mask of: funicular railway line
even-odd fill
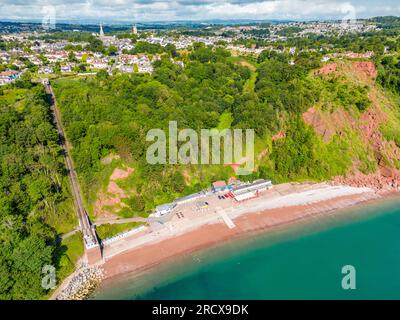
[[[52,88],[48,80],[46,78],[43,82],[46,92],[49,95],[51,108],[58,133],[59,141],[65,161],[66,166],[71,183],[74,201],[77,212],[80,230],[82,231],[85,249],[98,248],[100,251],[100,244],[96,234],[94,226],[90,222],[88,215],[84,207],[81,193],[76,172],[75,170],[73,161],[70,154],[61,120],[60,112],[57,106],[56,98]]]

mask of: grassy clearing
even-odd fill
[[[257,73],[253,71],[250,77],[246,82],[244,86],[243,91],[246,93],[250,93],[254,92],[256,80],[257,80]]]
[[[253,72],[256,71],[257,65],[257,59],[256,57],[248,56],[232,56],[227,59],[227,60],[233,63],[235,63],[248,68]]]
[[[63,240],[57,248],[56,251],[57,278],[58,283],[71,274],[75,269],[75,265],[77,261],[84,253],[84,249],[82,236],[83,235],[79,232],[64,240]]]

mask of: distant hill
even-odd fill
[[[262,20],[240,19],[212,19],[195,21],[190,20],[174,21],[163,21],[141,22],[137,22],[138,27],[142,29],[159,29],[194,28],[203,28],[212,26],[231,25],[248,25],[264,23],[272,24],[296,22],[308,22],[303,20]],[[17,21],[4,19],[6,20],[0,21],[0,33],[24,32],[43,31],[42,21],[28,20],[30,21]],[[57,20],[56,28],[50,31],[71,31],[76,30],[90,32],[98,32],[99,28],[99,23],[102,21],[100,17],[98,20],[78,20],[80,21]],[[130,30],[134,21],[120,21],[116,20],[106,22],[103,27],[105,32],[114,32]],[[393,16],[387,16],[385,17],[375,17],[366,20],[374,22],[383,28],[400,27],[400,18]],[[329,20],[320,20],[324,22]]]
[[[382,28],[395,28],[400,27],[400,17],[390,16],[387,16],[383,17],[377,17],[370,19],[372,21],[376,23],[377,23],[378,26]]]

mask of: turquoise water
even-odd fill
[[[168,263],[139,276],[134,277],[129,275],[104,283],[93,298],[98,299],[400,299],[400,198],[371,205],[365,205],[324,217],[317,217],[304,224],[230,242],[213,249],[183,257],[172,263]],[[341,284],[344,275],[341,271],[344,265],[353,265],[356,271],[356,290],[343,290]]]

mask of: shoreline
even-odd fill
[[[89,298],[104,283],[122,278],[126,276],[133,279],[149,272],[155,271],[158,266],[173,262],[178,257],[219,247],[230,242],[279,230],[284,231],[292,226],[310,223],[314,217],[323,216],[345,215],[344,210],[364,204],[384,202],[399,198],[400,192],[393,190],[379,191],[368,188],[361,188],[357,190],[349,190],[347,185],[337,186],[328,183],[316,184],[291,184],[292,188],[290,192],[285,186],[277,196],[275,191],[264,194],[269,201],[265,204],[265,198],[261,197],[250,205],[246,204],[231,211],[230,217],[234,224],[235,228],[229,228],[222,217],[195,221],[184,228],[178,227],[176,231],[171,233],[151,233],[144,237],[145,241],[141,241],[142,235],[138,235],[141,243],[137,243],[138,238],[128,239],[128,243],[133,245],[119,252],[104,257],[102,261],[92,267],[101,270],[101,276],[96,279],[97,284],[93,287],[90,281],[81,281],[81,292],[88,292],[88,295],[80,295],[81,299]],[[77,268],[75,272],[65,279],[51,295],[49,299],[69,299],[65,294],[76,281],[70,280],[82,278],[80,274],[81,269]]]
[[[151,243],[113,256],[102,265],[104,272],[104,280],[108,281],[123,276],[136,277],[147,271],[154,269],[161,264],[170,262],[177,257],[219,246],[228,242],[278,229],[310,221],[314,217],[324,215],[331,215],[343,209],[348,209],[360,204],[372,203],[381,200],[385,201],[400,196],[398,192],[379,193],[375,192],[366,192],[364,193],[341,196],[305,205],[298,205],[264,210],[260,212],[252,212],[240,215],[232,219],[236,225],[235,229],[230,229],[222,222],[213,223],[200,226],[195,229],[155,243]]]

